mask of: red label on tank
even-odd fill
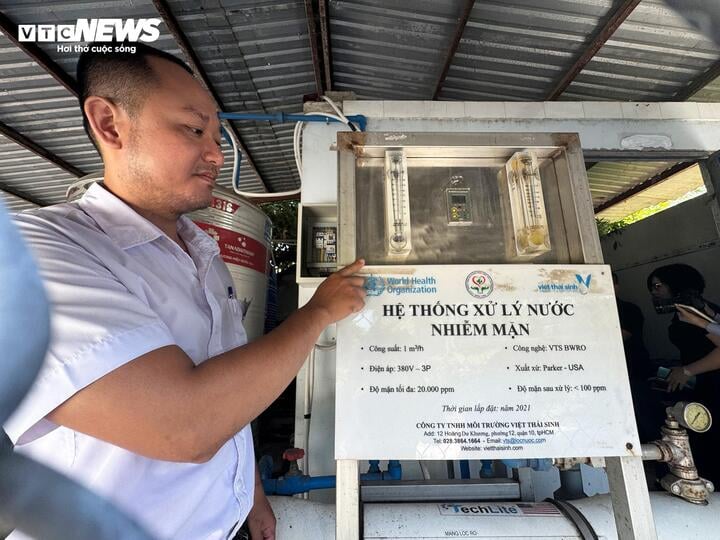
[[[213,197],[211,205],[212,208],[231,214],[234,214],[237,210],[239,206],[231,201],[217,197]]]
[[[218,242],[222,259],[227,263],[245,267],[266,274],[267,252],[266,246],[249,236],[218,226],[196,221],[195,223],[201,228],[210,236]]]

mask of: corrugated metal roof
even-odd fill
[[[696,165],[675,174],[660,182],[598,213],[596,217],[613,222],[621,220],[639,210],[645,209],[669,201],[673,201],[699,188],[704,188],[703,178],[698,166]]]
[[[673,166],[675,162],[635,161],[613,162],[608,161],[597,163],[588,169],[587,173],[593,204],[596,207],[627,191],[642,182],[659,174]]]
[[[581,72],[563,95],[563,99],[594,99],[648,101],[670,100],[673,95],[720,58],[720,47],[693,26],[661,0],[643,0]]]
[[[0,191],[0,204],[3,204],[5,209],[8,213],[13,214],[26,210],[36,208],[39,206],[26,200],[6,192]]]
[[[81,117],[76,98],[0,33],[0,119],[21,133],[87,173],[102,169],[102,161],[83,130]],[[79,18],[103,17],[134,18],[159,17],[150,0],[107,2],[54,2],[49,4],[32,0],[20,3],[2,2],[2,12],[12,20],[24,24],[54,23],[73,23]],[[68,75],[74,79],[78,53],[58,52],[56,43],[37,43]],[[241,169],[241,188],[250,191],[264,191],[258,177],[244,159]],[[182,58],[183,54],[165,26],[161,25],[161,37],[152,45]],[[233,158],[232,151],[228,148],[224,150],[226,164],[218,180],[218,184],[230,188]],[[40,198],[45,202],[58,202],[53,199]],[[9,183],[10,187],[16,188],[15,183]]]
[[[0,134],[0,156],[2,156],[2,165],[0,169],[0,184],[10,186],[14,191],[26,194],[30,198],[46,204],[52,204],[64,201],[66,188],[77,178],[3,136]]]
[[[265,113],[302,111],[302,96],[315,91],[314,72],[305,16],[304,2],[300,1],[279,2],[271,0],[248,2],[235,0],[211,1],[191,1],[181,0],[169,3],[179,23],[229,112]],[[294,124],[249,122],[236,122],[243,140],[254,160],[262,177],[275,192],[298,188],[299,180],[293,156],[292,136]]]
[[[586,48],[622,0],[476,0],[440,93],[440,100],[539,100],[545,97]],[[300,112],[304,95],[316,92],[313,61],[303,0],[170,0],[168,4],[228,112]],[[334,90],[352,90],[361,98],[386,99],[430,99],[438,82],[465,0],[418,0],[410,4],[399,0],[327,0]],[[720,58],[720,49],[660,0],[643,0],[559,99],[668,100]],[[98,156],[84,135],[74,97],[4,37],[0,35],[0,119],[87,173],[102,167]],[[79,18],[113,17],[128,18],[159,17],[151,0],[65,0],[49,2],[45,0],[0,1],[1,12],[17,23],[72,23]],[[292,153],[292,124],[237,122],[237,128],[260,174],[273,191],[296,188],[298,180]],[[617,195],[643,179],[637,168],[623,176],[615,170],[615,180],[596,185],[595,202]],[[58,52],[55,43],[40,43],[42,49],[73,77],[77,54]],[[244,159],[240,186],[249,191],[263,190],[260,181]],[[179,46],[163,24],[155,46],[182,57]],[[720,101],[720,81],[715,81],[692,97],[696,100]],[[38,178],[34,169],[5,180],[12,189],[31,188],[19,178]],[[32,191],[44,202],[56,201],[58,188]],[[229,186],[232,159],[228,159],[219,184]]]
[[[613,0],[516,0],[512,2],[502,0],[476,1],[441,93],[442,98],[460,100],[509,100],[542,101],[583,50],[588,36],[595,30],[612,8]]]
[[[330,31],[333,60],[333,89],[354,91],[359,98],[378,99],[431,99],[441,72],[463,3],[461,0],[452,0],[441,2],[422,0],[410,4],[401,0],[362,0],[350,2],[341,0],[329,0]]]

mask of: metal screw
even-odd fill
[[[626,444],[626,449],[631,450],[633,449],[633,444],[629,442],[627,443]]]
[[[674,494],[679,494],[680,492],[680,487],[677,485],[673,485],[671,489]]]

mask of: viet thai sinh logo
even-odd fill
[[[386,285],[384,277],[371,275],[365,279],[365,286],[366,292],[368,296],[379,296],[385,291]]]
[[[488,273],[481,271],[472,271],[467,277],[465,283],[466,289],[470,294],[476,298],[486,298],[493,292],[493,281],[491,277]]]
[[[576,274],[575,276],[578,283],[578,289],[580,293],[584,295],[588,293],[590,288],[590,284],[592,276],[591,274],[584,276],[580,274]]]

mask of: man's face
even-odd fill
[[[214,103],[205,89],[185,70],[169,61],[150,57],[148,61],[159,79],[158,84],[152,85],[139,113],[133,121],[126,151],[128,176],[127,181],[134,192],[133,198],[149,209],[177,215],[210,206],[215,180],[224,161],[220,148],[220,126]]]

